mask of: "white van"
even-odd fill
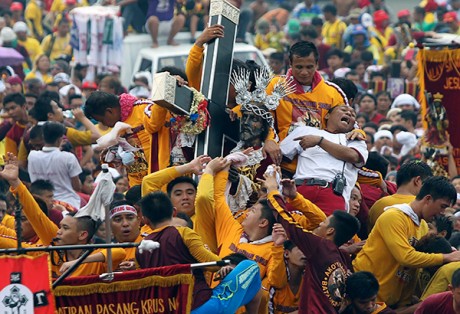
[[[123,86],[130,86],[132,83],[132,79],[134,74],[140,71],[147,71],[154,73],[166,66],[174,66],[184,70],[189,52],[193,45],[191,44],[182,44],[178,46],[161,46],[157,48],[144,48],[138,51],[136,60],[132,69],[122,66],[121,78]],[[254,46],[242,43],[235,43],[234,50],[234,58],[244,61],[249,60],[253,60],[260,65],[267,65],[267,62],[261,51]],[[126,62],[130,56],[126,56]]]

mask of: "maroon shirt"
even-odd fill
[[[287,233],[289,239],[294,242],[307,258],[302,284],[301,291],[299,309],[299,313],[311,314],[334,313],[338,312],[343,300],[345,289],[345,281],[349,271],[349,257],[344,253],[331,241],[317,236],[310,232],[305,231],[295,223],[293,223],[294,219],[286,211],[286,215],[292,219],[287,220],[274,209],[273,211],[278,222],[282,224]],[[275,198],[279,205],[286,209],[285,201],[277,194]]]
[[[146,268],[168,266],[178,264],[190,264],[198,262],[191,254],[182,237],[176,227],[169,226],[151,234],[146,237],[145,240],[152,240],[160,243],[160,248],[151,252],[145,252],[141,254],[136,250],[136,258],[141,268]],[[212,289],[207,284],[204,276],[202,270],[194,270],[193,273],[195,280],[193,295],[193,302],[192,309],[195,309],[205,303],[212,296]]]
[[[441,314],[451,314],[455,313],[453,306],[453,295],[451,291],[434,294],[425,299],[415,312],[415,314],[434,314],[432,313]]]

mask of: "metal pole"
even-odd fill
[[[104,206],[105,214],[106,237],[106,243],[110,243],[112,242],[111,233],[112,235],[111,229],[111,225],[109,215],[110,205],[106,206]],[[113,272],[112,257],[112,252],[110,248],[108,248],[107,251],[107,273],[110,273],[109,274]],[[102,164],[101,166],[102,170],[105,174],[109,172],[108,168],[108,164]]]
[[[17,248],[21,253],[22,247],[22,231],[21,218],[22,206],[17,197],[15,197],[15,224],[17,243]]]
[[[5,249],[0,249],[0,254],[10,254],[22,252],[26,253],[29,252],[36,252],[42,251],[47,252],[69,250],[84,250],[93,249],[116,248],[126,248],[139,247],[140,243],[127,242],[125,243],[121,243],[99,244],[90,244],[74,245],[52,246],[44,246],[23,248],[19,249],[15,248]]]

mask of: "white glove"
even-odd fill
[[[151,252],[154,250],[159,248],[160,246],[160,244],[158,242],[150,240],[142,240],[140,243],[139,247],[138,245],[138,250],[140,254],[143,254],[144,250]]]

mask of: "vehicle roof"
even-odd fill
[[[140,50],[139,55],[144,56],[149,56],[153,55],[156,57],[162,57],[166,56],[170,57],[188,55],[190,50],[193,45],[191,44],[182,44],[178,46],[161,46],[157,48],[144,48]],[[255,51],[258,49],[251,45],[246,44],[242,43],[235,43],[234,52],[238,52]]]

